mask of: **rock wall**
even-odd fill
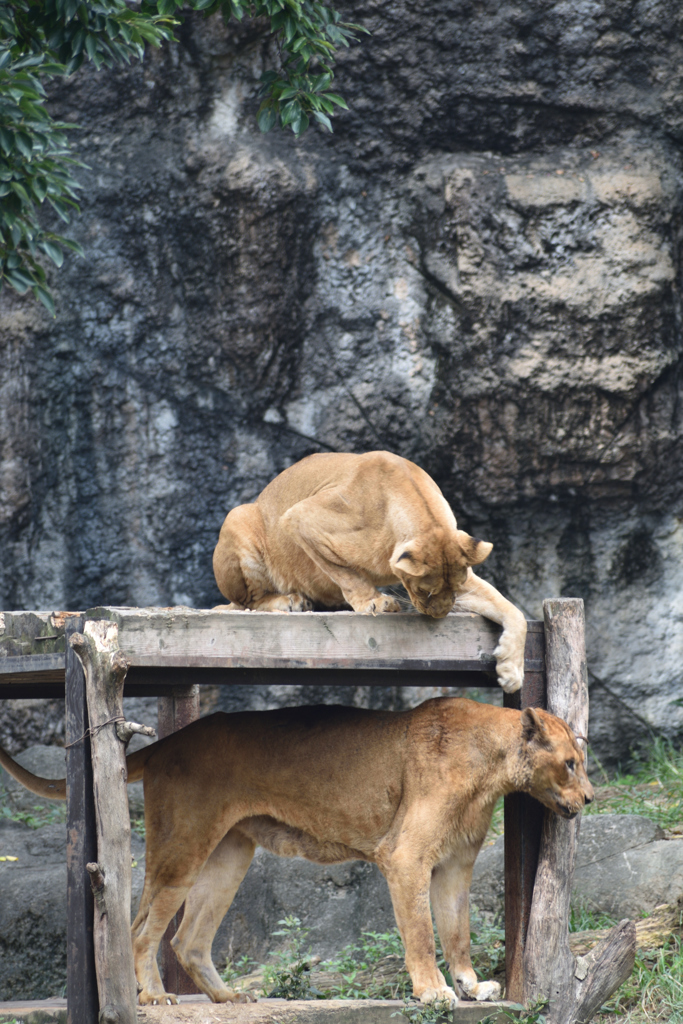
[[[58,317],[6,292],[1,296],[0,351],[0,607],[84,607],[101,603],[210,605],[218,600],[210,556],[227,509],[253,498],[275,473],[312,451],[386,448],[416,460],[437,478],[464,528],[496,543],[484,573],[532,615],[539,615],[543,596],[582,596],[587,601],[594,748],[607,764],[625,756],[632,745],[650,734],[681,735],[683,529],[681,517],[681,146],[683,142],[683,12],[675,0],[586,0],[582,3],[371,0],[342,10],[373,31],[341,57],[337,82],[353,109],[337,118],[335,135],[260,135],[255,126],[259,74],[275,53],[260,24],[224,27],[219,19],[188,18],[178,42],[129,69],[96,73],[87,68],[52,90],[53,113],[80,125],[75,140],[84,162],[83,212],[73,226],[88,255],[54,274]]]

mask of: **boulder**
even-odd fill
[[[592,911],[605,913],[618,920],[625,917],[636,918],[662,904],[675,902],[683,892],[683,840],[665,840],[663,830],[647,817],[635,815],[599,814],[582,818],[572,896],[575,904],[582,904]],[[482,850],[475,865],[471,893],[472,903],[487,914],[502,915],[504,895],[503,866],[503,836]]]
[[[66,978],[66,830],[63,824],[49,825],[35,830],[22,823],[0,819],[0,856],[17,857],[16,861],[0,862],[0,1001],[20,999],[41,999],[64,994]],[[135,834],[132,839],[132,852],[137,864],[133,869],[133,908],[137,907],[144,878],[144,842]]]

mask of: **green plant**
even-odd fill
[[[585,810],[587,814],[604,813],[639,814],[649,817],[664,828],[671,828],[683,822],[683,752],[668,740],[657,738],[652,744],[633,755],[631,770],[627,772],[619,771],[608,785],[597,787],[597,799]]]
[[[131,817],[131,830],[143,839],[146,839],[146,828],[144,815],[140,816]]]
[[[569,932],[577,932],[591,930],[607,929],[612,927],[617,923],[615,919],[604,913],[591,907],[587,900],[577,899],[572,902],[570,910],[569,927]]]
[[[683,942],[680,937],[673,937],[665,947],[652,951],[638,951],[633,972],[630,977],[601,1009],[599,1019],[603,1022],[619,1019],[628,1024],[655,1024],[666,1021],[670,1024],[683,1024]]]
[[[317,0],[142,0],[134,5],[122,0],[0,0],[0,289],[5,282],[21,294],[29,290],[54,314],[54,306],[42,261],[45,256],[61,267],[65,248],[83,256],[80,244],[48,228],[37,212],[47,202],[66,225],[78,210],[77,195],[81,187],[73,175],[74,166],[84,166],[72,158],[67,131],[78,126],[54,121],[46,110],[45,82],[55,76],[71,76],[87,58],[97,69],[142,59],[146,45],[158,46],[174,39],[173,31],[182,21],[183,6],[210,14],[220,12],[225,22],[246,17],[264,19],[277,42],[278,68],[261,75],[263,100],[257,117],[261,131],[288,127],[298,136],[307,129],[311,118],[329,132],[336,108],[347,108],[344,99],[332,91],[333,65],[338,47],[347,45],[363,27],[342,21],[339,12]]]
[[[247,954],[235,961],[226,958],[225,967],[220,973],[220,977],[229,988],[236,980],[245,976],[257,965]]]
[[[452,1019],[450,1004],[448,1000],[442,1000],[427,1004],[420,1004],[406,1001],[400,1012],[395,1012],[392,1016],[408,1018],[411,1024],[445,1024]]]
[[[305,999],[322,994],[312,988],[310,972],[314,959],[310,949],[305,951],[304,946],[307,940],[309,929],[303,927],[298,917],[289,915],[279,922],[280,929],[272,933],[275,937],[286,938],[285,948],[269,953],[273,963],[266,965],[264,973],[264,987],[271,997],[289,999]]]
[[[46,825],[61,823],[66,821],[66,804],[61,803],[46,806],[42,805],[36,805],[29,811],[22,811],[16,810],[5,804],[0,806],[0,818],[18,822],[23,822],[31,828],[36,829]]]

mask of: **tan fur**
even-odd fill
[[[364,454],[313,454],[283,472],[268,485],[253,504],[239,506],[227,514],[212,561],[219,590],[236,608],[281,611],[347,607],[364,614],[400,611],[399,603],[376,588],[402,582],[414,606],[421,612],[439,619],[454,609],[482,614],[505,627],[496,652],[498,679],[505,692],[515,692],[522,684],[526,623],[524,615],[489,584],[475,576],[471,567],[484,561],[493,546],[458,529],[454,515],[435,482],[417,465],[391,453],[378,451]]]
[[[324,864],[359,858],[377,864],[387,879],[416,997],[425,1002],[457,999],[437,967],[429,901],[458,993],[474,999],[490,999],[500,993],[496,982],[478,982],[469,957],[469,892],[472,870],[498,797],[515,790],[528,792],[561,816],[572,817],[594,796],[575,737],[563,721],[543,711],[514,711],[461,699],[440,697],[407,712],[396,713],[327,706],[209,716],[128,757],[129,782],[144,776],[147,843],[145,885],[132,932],[141,1003],[176,1001],[175,995],[164,992],[156,963],[157,947],[171,917],[185,900],[185,914],[173,944],[180,963],[211,1000],[221,1002],[244,999],[221,982],[211,960],[211,943],[259,845],[283,856],[301,856]],[[5,755],[4,766],[21,781],[13,761]]]

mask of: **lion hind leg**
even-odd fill
[[[202,991],[214,1002],[248,1002],[253,997],[227,988],[219,976],[212,961],[211,952],[214,936],[230,906],[252,860],[255,846],[251,840],[233,828],[220,842],[204,865],[186,899],[183,920],[171,944],[181,965]]]
[[[178,1003],[177,996],[164,990],[156,959],[159,944],[168,924],[185,899],[190,886],[165,886],[148,901],[146,916],[141,921],[139,913],[134,925],[133,938],[133,946],[136,976],[139,988],[139,1001],[141,1005],[149,1004],[157,1005]]]

